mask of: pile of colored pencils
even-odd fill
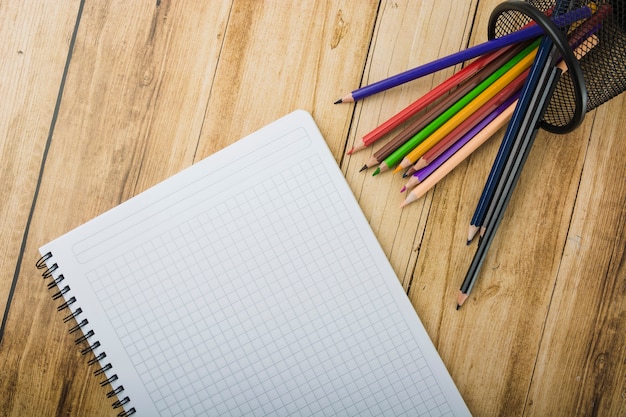
[[[372,155],[360,171],[376,167],[373,176],[391,170],[395,173],[403,171],[408,180],[401,192],[408,192],[401,208],[417,200],[489,138],[507,124],[507,130],[469,229],[468,245],[476,234],[480,233],[479,249],[459,293],[457,309],[464,303],[474,283],[488,247],[512,192],[552,93],[561,73],[567,70],[556,48],[538,25],[532,22],[522,29],[351,92],[334,103],[353,102],[450,66],[466,62],[465,67],[365,136],[348,151],[350,155],[368,147],[386,136],[402,124],[407,125]],[[611,11],[608,4],[599,9],[587,6],[567,12],[559,12],[558,6],[546,12],[557,28],[568,28],[568,42],[578,60],[597,43],[596,32],[603,18]]]

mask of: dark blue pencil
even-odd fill
[[[535,62],[531,68],[529,75],[522,89],[518,103],[508,125],[503,139],[480,197],[475,211],[470,224],[470,228],[468,234],[468,244],[482,225],[490,202],[494,194],[497,183],[501,178],[505,166],[515,144],[522,123],[533,96],[533,92],[537,87],[537,83],[542,72],[550,56],[552,42],[549,37],[544,37],[535,58]]]
[[[525,115],[527,120],[524,124],[524,131],[520,132],[519,139],[521,145],[518,150],[508,176],[503,179],[504,186],[501,195],[493,202],[494,210],[485,227],[485,233],[480,239],[477,251],[474,257],[459,291],[457,298],[457,310],[464,304],[477,279],[480,270],[506,208],[509,202],[514,189],[538,131],[538,126],[561,73],[560,69],[549,64],[545,67],[546,71],[543,83],[532,93],[538,99],[533,102],[533,108],[529,108]]]

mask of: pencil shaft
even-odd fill
[[[495,120],[497,116],[503,113],[508,108],[516,102],[519,96],[519,93],[514,93],[508,99],[480,121],[470,130],[439,155],[429,164],[425,167],[416,171],[413,175],[418,178],[421,183],[423,181],[429,176],[451,157]],[[504,123],[508,118],[503,121]]]
[[[537,83],[543,69],[549,57],[551,49],[551,40],[547,37],[543,37],[540,47],[523,88],[515,111],[508,126],[483,190],[471,221],[471,225],[475,225],[480,226],[484,220],[488,206],[494,194],[496,185],[503,172],[505,165],[513,147],[527,108],[533,95],[533,91],[537,88]]]
[[[413,189],[403,204],[405,205],[420,198],[425,194],[473,152],[479,147],[490,137],[507,123],[513,113],[516,103],[514,102],[508,107],[464,146],[456,152],[447,160],[431,175]]]
[[[362,99],[369,96],[394,87],[451,66],[477,57],[501,48],[514,44],[535,38],[543,34],[543,29],[536,24],[504,36],[490,40],[481,44],[477,45],[417,67],[353,91],[351,95],[354,101]],[[558,27],[563,27],[575,21],[590,17],[592,13],[590,8],[586,6],[581,8],[561,15],[553,18],[553,20]]]
[[[432,134],[409,153],[402,162],[401,167],[406,168],[415,162],[428,151],[436,145],[447,139],[450,143],[454,143],[472,128],[478,122],[485,117],[509,98],[514,93],[521,88],[528,74],[528,70],[525,70],[485,103],[481,105],[477,98],[456,114],[464,118],[463,111],[470,115],[445,136],[441,134]]]
[[[376,152],[366,165],[368,168],[378,164],[394,152],[403,144],[448,109],[496,71],[503,65],[521,51],[523,47],[522,45],[509,48],[503,53],[498,55],[484,68],[472,77],[460,85],[448,95],[442,99],[430,109],[413,121]]]
[[[480,270],[484,262],[486,255],[495,235],[498,226],[502,219],[503,214],[512,194],[512,192],[519,178],[519,174],[531,148],[538,131],[538,125],[541,118],[558,79],[561,70],[557,68],[552,68],[547,84],[542,89],[541,97],[537,104],[539,108],[532,109],[530,118],[531,122],[527,125],[528,129],[524,132],[524,137],[519,138],[524,145],[520,153],[516,159],[516,169],[506,180],[507,187],[498,201],[494,216],[490,219],[468,271],[460,289],[460,293],[468,295],[475,284]]]
[[[493,215],[488,218],[484,227],[485,232],[490,231],[494,234],[498,226],[501,221],[505,210],[509,202],[531,148],[539,129],[539,124],[544,113],[557,81],[561,72],[559,68],[552,67],[544,91],[539,98],[536,108],[531,113],[527,127],[520,140],[522,144],[509,173],[503,182],[504,184],[502,191],[494,202],[494,206]]]
[[[395,165],[417,146],[429,136],[439,129],[446,123],[445,128],[438,131],[438,135],[444,136],[465,119],[470,114],[465,112],[458,115],[457,113],[476,98],[481,97],[475,104],[482,101],[481,105],[489,99],[491,95],[496,93],[509,83],[504,79],[500,82],[500,78],[507,74],[511,80],[521,73],[531,64],[538,41],[535,41],[510,60],[474,89],[436,119],[401,146],[383,161],[390,167]]]
[[[489,63],[512,47],[501,49],[479,58],[441,83],[430,91],[390,118],[370,132],[363,136],[362,141],[365,146],[369,146],[403,123],[411,117],[423,110],[454,88],[468,80],[490,64]]]
[[[518,133],[512,144],[508,157],[500,175],[496,180],[494,184],[494,190],[491,199],[487,204],[484,217],[480,223],[476,223],[475,226],[481,227],[494,215],[498,202],[502,195],[506,186],[507,180],[512,174],[514,167],[519,161],[519,157],[523,154],[526,144],[524,140],[525,133],[533,128],[532,123],[534,123],[535,115],[539,110],[535,110],[541,105],[541,100],[545,99],[543,95],[539,95],[536,90],[530,98],[528,105],[519,126]],[[547,62],[540,72],[537,81],[537,90],[544,88],[549,85],[547,81],[552,73],[552,68]]]

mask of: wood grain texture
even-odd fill
[[[64,322],[34,266],[39,246],[298,107],[312,113],[410,299],[474,416],[626,415],[626,222],[626,145],[623,139],[626,102],[624,94],[589,114],[577,130],[561,137],[540,131],[471,297],[460,311],[455,310],[457,291],[477,246],[466,246],[467,227],[503,133],[497,134],[421,200],[401,210],[401,176],[358,171],[385,140],[349,157],[344,154],[355,141],[460,68],[447,69],[354,104],[331,104],[350,90],[486,40],[488,17],[500,0],[461,1],[279,1],[86,1],[79,17],[79,1],[67,2],[0,0],[0,89],[5,99],[0,105],[0,183],[4,192],[0,210],[0,237],[6,242],[0,255],[0,297],[5,306],[18,260],[23,260],[0,348],[0,415],[116,416],[99,382],[67,331],[73,324]],[[46,163],[23,255],[19,253],[42,162]],[[47,156],[43,154],[59,90],[63,96]],[[60,83],[68,52],[71,58],[64,87]],[[69,41],[78,18],[76,45],[69,51]]]
[[[475,10],[475,2],[440,1],[435,9],[423,2],[385,2],[381,5],[362,84],[366,85],[380,80],[420,64],[457,51],[467,46]],[[354,154],[342,164],[342,168],[363,210],[404,287],[408,289],[416,256],[416,236],[422,232],[429,210],[430,198],[402,210],[398,209],[403,197],[399,192],[405,182],[399,174],[393,176],[390,171],[372,178],[373,169],[365,173],[359,171],[365,163],[386,141],[380,140],[372,147]],[[354,142],[454,73],[451,68],[379,94],[357,103],[355,107],[354,126],[348,139],[350,149]],[[390,134],[396,135],[405,126],[401,126]],[[347,92],[357,86],[343,88]]]
[[[64,232],[130,197],[192,163],[221,46],[220,34],[226,26],[230,4],[217,8],[192,4],[163,2],[158,6],[144,2],[88,2],[83,11],[57,123],[25,253],[25,259],[35,260],[40,243]],[[48,291],[32,269],[24,269],[16,288],[15,302],[11,309],[2,348],[20,355],[1,355],[6,378],[2,378],[2,391],[19,393],[5,403],[6,415],[80,415],[101,416],[118,414],[109,406],[113,401],[103,396],[108,390],[99,386],[101,379],[92,376],[94,369],[86,366],[87,359],[80,356],[72,341],[78,337],[66,335],[72,324],[64,324]],[[38,381],[38,389],[32,390],[32,381]]]
[[[35,191],[41,163],[68,52],[69,42],[74,27],[79,1],[70,1],[63,5],[53,2],[7,2],[0,3],[0,70],[0,132],[0,189],[3,193],[0,208],[0,305],[3,309],[7,300],[20,254],[24,233]]]
[[[350,106],[329,106],[329,98],[347,85],[358,83],[376,16],[377,5],[370,1],[367,6],[341,1],[318,2],[314,1],[287,3],[278,1],[262,2],[241,1],[234,4],[210,98],[198,149],[198,158],[204,157],[297,108],[308,110],[316,120],[331,149],[339,161],[346,145],[345,140],[349,126]]]
[[[598,108],[594,116],[594,129],[590,137],[578,193],[565,243],[564,249],[537,359],[537,369],[533,378],[527,406],[530,415],[540,416],[561,413],[572,415],[626,415],[626,334],[623,327],[626,322],[626,178],[626,149],[622,131],[626,121],[624,111],[626,100],[623,95]]]

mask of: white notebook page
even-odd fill
[[[310,114],[298,110],[213,155],[42,247],[41,254],[52,253],[48,266],[56,262],[70,291],[63,296],[77,298],[71,309],[81,308],[89,323],[84,329],[95,333],[87,343],[101,342],[95,353],[107,352],[100,365],[113,365],[101,378],[119,376],[112,386],[125,386],[119,397],[131,399],[123,408],[142,416],[456,416],[470,414],[397,279]]]

